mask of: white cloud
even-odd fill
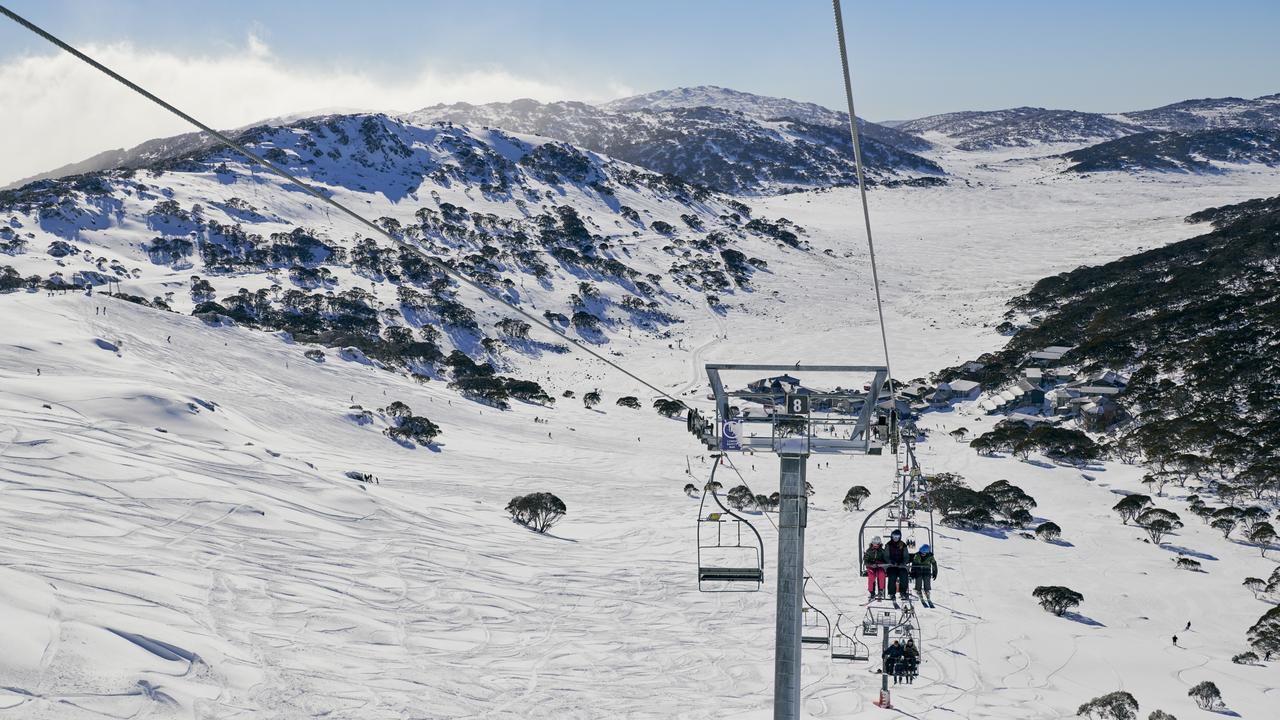
[[[83,47],[86,53],[202,121],[219,128],[233,128],[264,119],[318,109],[405,111],[436,103],[462,101],[478,103],[529,97],[540,100],[593,99],[599,94],[520,76],[496,67],[456,73],[425,67],[391,80],[355,70],[338,70],[286,65],[261,39],[250,35],[245,45],[215,56],[185,56],[143,49],[127,44]],[[0,185],[77,161],[104,150],[131,146],[151,138],[191,131],[190,126],[66,53],[53,52],[16,58],[0,65]],[[616,95],[618,88],[611,86],[602,95]]]

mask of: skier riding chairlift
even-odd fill
[[[911,574],[914,578],[915,590],[922,603],[927,607],[933,607],[933,602],[931,596],[931,589],[932,581],[937,579],[938,567],[930,545],[925,544],[920,547],[919,551],[911,556]]]
[[[885,550],[888,568],[887,573],[889,598],[896,603],[897,596],[900,592],[904,601],[909,603],[910,597],[908,582],[908,568],[911,558],[907,544],[903,542],[901,530],[895,528],[891,533],[891,539],[885,546]]]
[[[867,572],[868,602],[884,598],[886,579],[885,564],[888,560],[880,536],[874,536],[871,541],[870,545],[864,553],[863,561]]]

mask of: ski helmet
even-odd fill
[[[900,530],[898,529],[894,529],[891,533],[891,537],[894,538],[900,538],[902,534]]]
[[[871,544],[874,545],[882,544],[882,540],[880,536],[876,536],[871,539]]]
[[[920,547],[919,552],[924,553],[930,553],[931,549],[930,545],[925,544]]]

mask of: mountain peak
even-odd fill
[[[712,107],[740,112],[748,116],[763,120],[789,118],[813,124],[830,125],[844,125],[846,115],[817,104],[776,97],[765,96],[713,85],[700,86],[666,89],[619,99],[600,105],[604,109],[615,112],[645,110],[664,110],[697,107]]]

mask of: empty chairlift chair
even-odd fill
[[[717,494],[714,477],[721,458],[716,454],[710,479],[704,489],[700,505],[698,523],[698,576],[699,590],[703,592],[750,592],[759,590],[764,581],[763,542],[756,528],[743,517],[724,506]]]
[[[870,656],[869,646],[846,632],[841,625],[843,614],[838,614],[833,630],[831,646],[831,660],[848,661],[868,661]],[[875,626],[871,626],[872,630],[871,634],[875,635]],[[863,625],[863,631],[865,635],[867,626]]]
[[[832,626],[828,616],[823,612],[814,606],[804,596],[804,605],[802,609],[801,645],[820,647],[829,645],[831,641]],[[805,577],[805,584],[806,588],[809,578]]]

